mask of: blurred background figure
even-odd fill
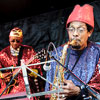
[[[26,45],[22,45],[23,38],[23,34],[21,29],[17,27],[16,27],[12,29],[9,35],[9,39],[10,45],[8,46],[2,50],[1,49],[0,56],[0,68],[4,68],[13,66],[14,67],[19,66],[21,65],[21,61],[19,60],[24,60],[24,62],[26,65],[35,63],[39,63],[40,61],[37,54],[31,46]],[[22,75],[22,71],[20,71],[20,72],[17,76],[12,82],[11,84],[4,93],[5,95],[8,94],[13,94],[21,92],[26,91],[24,80]],[[28,74],[29,84],[31,91],[31,93],[41,92],[45,89],[43,87],[43,83],[41,79],[42,78],[40,78],[35,74],[31,72],[28,69]],[[13,70],[8,70],[0,71],[0,95],[4,89],[10,81],[13,76],[14,75],[15,75],[18,70],[19,69],[11,69]],[[28,67],[30,68],[37,73],[41,75],[43,75],[40,64],[35,66]],[[39,97],[34,97],[30,99],[34,100],[43,100],[43,96]],[[36,57],[38,58],[35,58]]]

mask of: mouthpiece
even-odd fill
[[[77,41],[75,40],[71,40],[73,41],[69,42],[69,45],[73,46],[77,44]]]

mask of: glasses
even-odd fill
[[[20,43],[20,40],[17,40],[15,39],[10,41],[14,43],[15,42]]]
[[[68,30],[67,31],[70,33],[74,33],[76,31],[79,33],[85,33],[83,32],[87,29],[83,27],[80,27],[76,29],[74,27],[70,27],[66,29]]]

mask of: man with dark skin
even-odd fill
[[[99,92],[100,94],[100,81],[99,66],[100,50],[100,46],[94,43],[95,42],[88,41],[88,38],[92,35],[94,28],[94,21],[93,8],[91,5],[87,4],[86,4],[82,6],[78,5],[77,4],[68,18],[66,25],[66,28],[68,32],[69,37],[69,41],[63,45],[57,48],[57,52],[60,57],[62,56],[62,52],[64,48],[65,45],[68,45],[68,47],[66,50],[67,54],[63,56],[66,56],[65,63],[66,69],[70,69],[78,78],[84,82],[84,83],[89,84],[90,87],[94,89],[94,91]],[[64,73],[64,77],[63,84],[65,85],[60,86],[63,90],[64,91],[59,94],[59,99],[58,98],[58,94],[53,94],[56,95],[56,99],[53,100],[81,100],[82,100],[88,96],[88,90],[85,89],[87,88],[82,88],[83,84],[76,79],[70,74],[66,72],[60,72],[60,70],[59,69],[60,74]],[[47,79],[52,82],[54,81],[55,77],[55,72],[57,63],[53,62],[52,64],[51,62],[51,67],[50,71],[47,72]],[[49,89],[49,85],[47,81],[45,89],[47,90]],[[56,54],[54,50],[52,53],[52,54],[55,58],[56,56]]]
[[[29,58],[30,59],[35,57],[33,56],[36,56],[36,52],[35,51],[31,46],[25,45],[22,44],[23,38],[23,34],[21,29],[17,27],[16,27],[12,29],[9,35],[9,39],[10,45],[5,48],[2,51],[1,49],[0,56],[0,68],[4,68],[14,66],[12,67],[20,66],[21,64],[21,62],[19,61],[23,60],[27,66],[27,64],[39,63],[40,62],[39,59],[36,58],[34,59],[30,62]],[[20,72],[14,80],[15,80],[14,84],[11,84],[4,93],[5,94],[13,94],[22,92],[26,92],[25,84],[24,81],[22,73],[22,71],[20,71]],[[30,84],[31,93],[42,92],[44,90],[42,84],[42,80],[37,75],[32,72],[31,73],[28,69],[27,73],[28,71],[29,86]],[[1,85],[0,90],[0,94],[1,94],[4,88],[2,87],[7,85],[11,79],[11,77],[5,75],[14,74],[11,76],[15,75],[18,70],[17,69],[13,69],[11,70],[6,70],[2,72],[0,72],[0,78],[4,81],[0,81]],[[30,68],[34,71],[42,76],[43,76],[42,70],[40,65],[36,65],[28,67]],[[34,97],[30,99],[34,100],[41,100],[44,98],[40,97]],[[41,84],[38,82],[41,81]],[[25,97],[24,100],[26,100]],[[4,84],[6,85],[3,85]]]

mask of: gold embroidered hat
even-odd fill
[[[67,28],[67,25],[71,22],[76,21],[80,21],[85,23],[93,27],[94,29],[94,21],[93,8],[91,5],[87,4],[86,4],[82,6],[78,5],[75,6],[72,12],[68,18],[66,25]]]
[[[20,28],[17,27],[13,28],[10,32],[9,37],[13,36],[14,37],[23,37],[22,30]]]

